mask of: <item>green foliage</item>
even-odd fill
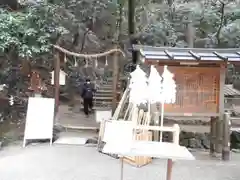
[[[57,6],[46,6],[42,4],[38,4],[40,5],[30,6],[16,12],[8,11],[4,9],[0,9],[0,49],[1,53],[5,53],[9,55],[12,53],[17,53],[18,56],[23,57],[34,57],[37,55],[46,53],[50,51],[52,42],[53,44],[57,37],[62,34],[67,33],[66,29],[59,25],[59,20],[57,15],[56,17]]]
[[[140,19],[140,27],[142,26],[145,28],[139,28],[138,37],[143,44],[148,44],[160,46],[187,46],[186,37],[188,33],[186,28],[188,23],[192,23],[195,30],[195,47],[209,47],[207,46],[216,47],[240,47],[239,41],[240,33],[239,29],[240,9],[240,2],[230,0],[226,1],[215,0],[205,1],[192,1],[184,2],[180,0],[175,0],[173,6],[169,7],[167,3],[163,1],[160,3],[156,1],[155,3],[149,3],[145,5],[144,10],[146,15],[142,17],[143,11],[139,11],[137,19]],[[143,18],[145,21],[142,23]]]
[[[83,49],[88,52],[92,50],[111,48],[113,40],[116,40],[116,33],[121,36],[119,39],[123,45],[128,39],[128,17],[127,0],[53,0],[52,3],[33,5],[29,5],[17,12],[11,12],[1,9],[0,16],[0,52],[8,54],[15,52],[22,57],[34,57],[41,54],[48,53],[51,49],[51,44],[53,44],[60,38],[62,43],[68,46],[65,48],[72,48],[74,43],[74,51],[82,51]],[[205,47],[210,44],[213,47],[239,47],[240,31],[239,23],[240,15],[240,4],[236,2],[224,1],[224,15],[221,10],[222,5],[219,0],[201,1],[192,1],[175,0],[172,6],[169,6],[168,1],[158,1],[140,0],[136,2],[136,36],[142,44],[161,46],[178,46],[183,47],[187,46],[186,37],[186,26],[190,21],[193,25],[195,30],[195,47]]]

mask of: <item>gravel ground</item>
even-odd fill
[[[105,180],[120,179],[120,164],[119,160],[114,159],[108,156],[98,153],[95,147],[73,146],[59,146],[55,145],[51,147],[45,144],[34,146],[28,146],[24,149],[17,147],[9,147],[1,151],[0,152],[0,180]],[[240,175],[239,171],[240,165],[240,154],[233,153],[232,160],[228,162],[224,162],[217,160],[211,160],[206,152],[194,152],[198,160],[194,161],[182,161],[176,162],[172,180],[240,180]],[[165,174],[166,160],[154,160],[153,163],[141,168],[136,168],[129,165],[124,165],[124,180],[149,180],[147,179],[156,180],[165,179]]]

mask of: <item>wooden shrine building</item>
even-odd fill
[[[240,49],[209,49],[187,48],[155,47],[135,45],[133,50],[139,51],[139,57],[141,61],[149,65],[156,65],[160,73],[162,74],[163,66],[167,64],[169,69],[174,75],[177,87],[177,94],[176,103],[171,105],[166,105],[166,115],[173,116],[218,116],[224,113],[224,89],[226,68],[228,63],[240,63]]]
[[[234,64],[240,63],[240,49],[210,49],[188,48],[162,47],[156,47],[137,45],[133,45],[133,51],[137,51],[141,62],[148,65],[155,65],[160,73],[162,73],[164,65],[168,65],[168,69],[173,73],[177,87],[176,104],[166,104],[164,116],[201,116],[214,118],[219,120],[223,119],[224,111],[224,93],[225,77],[227,65],[231,63]],[[219,131],[215,134],[216,142],[215,141],[216,146],[221,143],[222,137],[221,129],[222,129],[221,121],[217,121],[214,126],[211,120],[211,131],[216,127],[215,131]],[[215,151],[221,151],[220,149]]]

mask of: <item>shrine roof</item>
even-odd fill
[[[181,61],[212,61],[217,62],[221,61],[236,62],[240,62],[240,48],[220,49],[200,48],[186,48],[166,47],[157,47],[138,45],[133,45],[133,50],[135,51],[139,51],[142,56],[146,59],[154,60],[158,60]]]

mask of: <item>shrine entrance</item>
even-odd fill
[[[52,74],[52,81],[54,93],[55,103],[55,114],[56,124],[60,125],[65,128],[74,129],[83,129],[94,130],[99,129],[99,123],[97,123],[95,119],[95,115],[94,111],[99,110],[114,109],[121,97],[121,81],[119,63],[119,58],[125,57],[124,52],[117,48],[115,48],[105,52],[96,54],[80,54],[69,51],[63,48],[58,46],[54,46],[55,51],[56,53],[54,61],[55,61],[54,68]],[[84,83],[86,78],[90,78],[95,87],[97,91],[94,95],[93,103],[94,103],[93,111],[88,118],[84,115],[81,95],[81,88]],[[70,97],[70,102],[67,104],[61,101],[62,96],[61,89],[65,88]],[[62,78],[64,73],[66,73],[66,80]],[[73,75],[75,79],[75,82],[73,82]],[[63,72],[64,68],[66,70]]]

